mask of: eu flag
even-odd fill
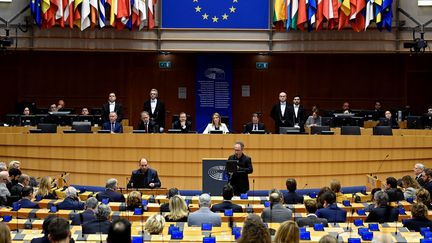
[[[164,0],[162,3],[162,28],[226,28],[249,29],[269,29],[269,1],[261,0]]]

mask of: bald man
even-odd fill
[[[289,127],[288,120],[289,113],[288,111],[288,107],[289,105],[286,100],[287,100],[287,95],[284,91],[279,94],[279,102],[273,106],[270,116],[274,120],[275,124],[275,133],[279,134],[279,128],[282,127]]]
[[[147,159],[143,158],[141,158],[139,162],[139,164],[140,168],[138,170],[134,170],[132,173],[130,180],[127,186],[129,188],[151,188],[149,189],[157,188],[161,187],[161,183],[159,179],[157,171],[154,169],[150,168]],[[143,181],[137,181],[138,177],[139,178],[143,179]]]

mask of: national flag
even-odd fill
[[[376,25],[381,24],[382,18],[382,12],[381,14],[382,8],[382,4],[383,0],[375,0],[374,5],[375,9],[374,13]]]
[[[138,6],[140,22],[139,29],[140,30],[144,27],[145,23],[145,22],[147,19],[146,3],[145,0],[134,0],[139,3]]]
[[[299,0],[298,3],[298,12],[297,17],[298,15],[297,22],[297,27],[301,30],[303,31],[304,29],[304,25],[307,21],[307,9],[306,0]]]
[[[291,21],[291,29],[297,29],[298,14],[299,0],[292,0]]]
[[[90,17],[92,29],[98,22],[98,0],[90,0],[90,13],[91,19]]]
[[[338,25],[339,17],[339,1],[337,0],[328,0],[328,29],[332,29],[336,27]]]
[[[67,2],[67,4],[65,4],[63,20],[68,23],[69,26],[72,30],[73,26],[73,21],[74,23],[73,14],[73,4],[74,0],[66,0]]]
[[[287,19],[286,16],[287,14],[285,2],[284,0],[275,0],[274,4],[274,8],[273,23],[275,24],[280,21],[284,21]]]
[[[153,29],[155,26],[155,13],[154,6],[156,5],[157,1],[158,0],[148,0],[148,5],[147,3],[148,9],[148,27],[149,29]]]
[[[317,0],[317,4],[316,21],[316,31],[320,30],[322,27],[324,19],[323,8],[323,0]]]
[[[59,3],[57,2],[60,0],[50,0],[50,5],[48,10],[43,14],[42,19],[43,17],[42,26],[44,28],[50,28],[56,24],[56,11],[57,13]]]
[[[133,18],[134,16],[133,11],[133,7],[135,0],[130,0],[130,14],[127,20],[126,27],[130,30],[134,29],[133,28]],[[137,19],[135,15],[135,20]]]
[[[392,11],[392,6],[393,0],[385,0],[383,1],[382,10],[382,20],[380,25],[378,25],[378,27],[381,31],[382,27],[386,28],[389,31],[391,31],[392,25],[392,16],[393,18]]]
[[[340,2],[340,6],[339,21],[339,25],[338,30],[340,30],[346,26],[349,22],[349,17],[351,13],[351,11],[350,0],[339,0]]]
[[[63,4],[64,0],[57,0],[58,6],[55,16],[55,18],[59,25],[64,28],[64,22],[63,18],[64,12],[64,6]]]
[[[31,12],[34,18],[35,22],[38,27],[41,27],[42,22],[41,15],[41,1],[39,0],[31,0],[30,2],[30,6]]]
[[[98,0],[98,23],[100,28],[103,28],[105,25],[105,13],[106,15],[105,8],[105,0]]]
[[[309,0],[307,1],[308,11],[308,31],[312,31],[313,25],[316,21],[316,19],[317,5],[316,0]]]
[[[131,4],[130,0],[117,0],[117,13],[116,18],[120,20],[123,25],[127,24],[128,21],[130,16],[131,16]]]
[[[81,11],[81,27],[80,25],[81,31],[82,31],[89,27],[91,22],[90,21],[90,0],[82,0]]]
[[[292,5],[292,1],[294,0],[286,0],[286,28],[288,31],[291,27],[291,17]]]
[[[77,27],[81,28],[81,6],[83,2],[83,0],[74,0],[74,18],[73,16],[74,21],[74,25],[79,26]]]
[[[374,1],[376,0],[365,0],[367,1],[366,8],[366,12],[365,25],[364,30],[366,31],[370,23],[374,18]]]
[[[357,32],[358,32],[362,31],[365,27],[365,10],[366,4],[365,0],[351,0],[351,1],[353,4],[354,8],[350,18],[350,22],[353,30]]]

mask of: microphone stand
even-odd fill
[[[377,175],[386,159],[390,156],[389,155],[388,153],[382,161],[381,161],[379,166],[378,169],[377,169],[374,177],[376,178],[374,179],[377,179]]]

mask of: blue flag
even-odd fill
[[[269,23],[269,1],[261,0],[164,0],[162,4],[162,28],[227,28],[250,29],[268,29]]]
[[[31,12],[34,18],[35,22],[38,27],[41,27],[42,22],[41,15],[41,1],[39,0],[30,0],[30,6]]]

